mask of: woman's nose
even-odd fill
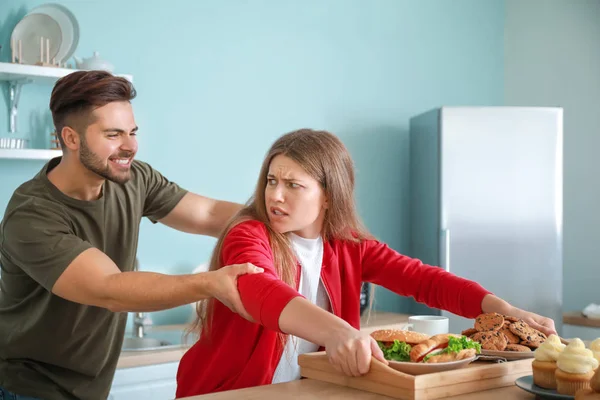
[[[276,187],[272,187],[272,189],[270,192],[270,196],[272,201],[279,202],[283,202],[284,200],[284,196],[283,189],[280,184],[275,186]]]

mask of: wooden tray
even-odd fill
[[[420,400],[438,399],[456,395],[514,385],[517,378],[532,374],[532,359],[528,359],[501,363],[496,363],[477,361],[463,368],[454,370],[415,376],[397,371],[372,358],[371,369],[366,375],[359,377],[351,377],[339,372],[329,363],[325,351],[300,355],[298,360],[301,368],[301,375],[306,378],[314,379],[388,396],[399,399]]]

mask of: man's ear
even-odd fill
[[[78,150],[80,146],[80,137],[78,133],[72,128],[68,126],[64,126],[61,131],[61,135],[64,144],[69,150],[74,151]]]

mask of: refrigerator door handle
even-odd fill
[[[441,232],[441,242],[440,240],[441,247],[440,256],[441,263],[441,267],[443,267],[445,271],[450,272],[450,229],[442,229]]]

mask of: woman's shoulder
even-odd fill
[[[235,223],[229,230],[224,237],[221,250],[224,263],[236,263],[243,258],[247,262],[255,262],[254,257],[260,254],[268,259],[272,259],[271,252],[270,241],[266,225],[259,221],[251,219],[246,219]]]
[[[242,237],[267,238],[268,234],[266,225],[262,222],[254,219],[244,219],[234,224],[227,233],[226,238],[231,237]]]

